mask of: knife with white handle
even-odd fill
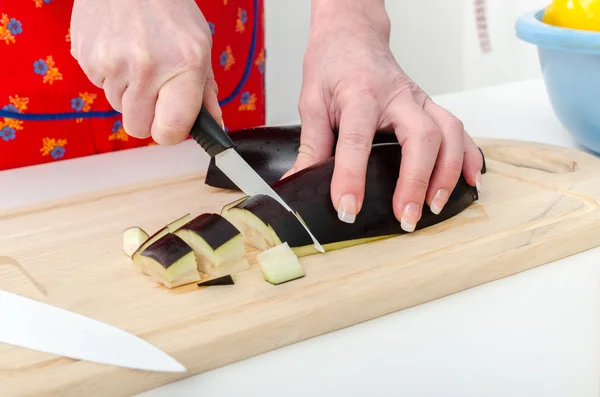
[[[325,252],[321,245],[310,231],[308,227],[288,205],[251,167],[235,150],[233,142],[227,134],[203,106],[190,134],[199,145],[206,151],[209,156],[214,157],[216,166],[242,191],[249,196],[260,194],[269,196],[276,200],[286,209],[291,212],[302,225],[312,239],[315,248],[322,253]]]
[[[144,340],[122,330],[96,320],[22,296],[0,290],[0,342],[15,346],[75,359],[139,370],[163,372],[185,372],[186,368],[170,356]]]

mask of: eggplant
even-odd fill
[[[180,227],[174,233],[189,245],[194,251],[199,271],[216,277],[240,272],[246,270],[251,266],[245,257],[245,250],[242,233],[227,220],[218,214],[206,213],[196,217]]]
[[[263,126],[237,130],[229,133],[236,150],[245,161],[270,185],[279,181],[284,174],[292,168],[297,157],[300,144],[301,126],[297,124],[284,126]],[[215,159],[211,158],[204,183],[213,187],[239,191],[238,187],[215,165]],[[393,131],[377,130],[373,140],[373,145],[389,143],[398,143],[396,135]],[[480,148],[484,163],[481,173],[486,173],[485,158]],[[333,130],[336,143],[339,134],[338,129]],[[330,155],[333,156],[335,152],[335,147]]]
[[[401,146],[397,143],[375,145],[371,151],[367,167],[365,196],[362,208],[353,224],[340,221],[330,199],[330,187],[334,166],[334,156],[275,183],[271,187],[295,210],[327,252],[338,249],[406,233],[401,227],[393,212],[392,202],[402,155]],[[297,256],[303,256],[317,253],[311,239],[298,220],[275,200],[265,195],[256,195],[242,198],[223,207],[221,214],[242,232],[245,244],[262,251],[287,242]],[[461,175],[446,204],[439,215],[435,215],[424,202],[422,217],[415,228],[419,230],[442,222],[458,214],[479,198],[476,187],[469,185]]]
[[[143,269],[144,273],[148,275],[155,281],[160,283],[168,288],[172,288],[201,280],[200,275],[193,250],[185,241],[175,234],[171,233],[166,233],[144,249],[138,255],[133,258],[139,268]]]
[[[136,226],[126,228],[123,234],[123,251],[127,256],[131,257],[136,251],[145,241],[149,239],[149,235],[141,228]]]
[[[197,284],[199,287],[212,286],[218,286],[231,285],[235,284],[235,280],[233,275],[229,274],[224,276],[223,276],[206,280],[201,282]]]
[[[301,129],[300,125],[292,125],[288,126],[267,126],[244,129],[233,131],[229,135],[233,142],[235,149],[248,163],[268,184],[272,184],[280,180],[283,175],[292,168],[297,156],[300,143],[300,135]],[[216,166],[214,158],[211,158],[207,171],[205,183],[210,186],[239,191],[236,185]],[[397,143],[397,139],[394,133],[390,131],[378,131],[372,143]],[[338,132],[335,129],[336,142]]]
[[[305,273],[302,266],[294,252],[287,243],[283,243],[262,252],[256,256],[257,261],[263,274],[264,279],[271,284],[276,285],[293,280],[304,277]]]

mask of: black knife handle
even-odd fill
[[[189,135],[206,151],[209,156],[213,157],[227,149],[233,147],[233,142],[227,134],[222,128],[214,119],[203,105]]]

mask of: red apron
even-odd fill
[[[69,28],[73,0],[1,0],[0,8],[0,170],[8,169],[155,144],[151,138],[139,139],[128,136],[123,128],[120,114],[111,107],[102,90],[91,83],[70,53]],[[209,22],[213,36],[212,61],[216,80],[219,86],[219,99],[227,129],[232,130],[265,124],[263,0],[196,1],[202,5],[203,14]]]

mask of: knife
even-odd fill
[[[186,368],[173,358],[149,343],[129,333],[96,320],[22,296],[0,290],[0,342],[15,346],[75,359],[139,370],[165,372],[185,372]]]
[[[235,150],[233,142],[221,126],[217,123],[203,105],[189,135],[206,151],[209,156],[214,157],[216,166],[242,191],[249,196],[260,194],[267,195],[278,201],[284,208],[291,212],[302,225],[312,239],[315,248],[322,253],[325,252],[321,245],[310,231],[307,226],[289,206],[251,167]]]

